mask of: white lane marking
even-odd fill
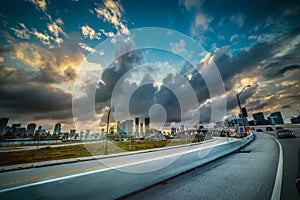
[[[279,158],[278,163],[276,176],[275,181],[271,198],[271,200],[280,200],[281,194],[282,183],[283,167],[283,153],[282,146],[278,140],[273,136],[266,134],[268,136],[273,138],[277,143],[279,147]]]

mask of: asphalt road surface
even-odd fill
[[[300,126],[292,126],[286,125],[282,127],[295,131],[294,132],[297,138],[292,138],[278,139],[278,140],[282,146],[283,150],[283,177],[282,182],[281,199],[283,200],[287,200],[300,199],[297,190],[295,186],[295,182],[297,175],[300,179],[300,177],[297,173],[297,170],[299,161],[299,157],[298,152],[300,148]],[[264,132],[277,138],[276,131],[266,131],[262,128]]]
[[[242,200],[265,199],[271,199],[273,191],[274,183],[276,176],[278,162],[279,148],[277,142],[272,138],[265,134],[256,134],[255,140],[245,147],[239,152],[230,155],[193,170],[189,172],[168,180],[139,192],[133,194],[129,196],[124,197],[124,199],[207,199],[214,200],[221,199]]]
[[[111,157],[100,160],[102,161],[97,160],[52,166],[0,173],[0,199],[18,199],[22,198],[27,199],[60,199],[64,198],[73,199],[113,199],[121,189],[115,186],[122,187],[122,185],[127,184],[129,188],[134,188],[141,183],[146,181],[150,177],[155,177],[154,174],[167,174],[173,169],[172,166],[177,166],[176,162],[183,158],[182,154],[184,154],[188,151],[196,152],[205,147],[209,147],[208,150],[214,145],[227,143],[227,138],[217,138],[211,141],[186,147],[171,147],[167,149],[154,151],[147,153],[139,153],[130,155]],[[235,141],[238,139],[229,138],[229,141]],[[168,164],[163,168],[162,163]],[[155,167],[161,167],[156,170]],[[200,156],[203,154],[197,154]]]
[[[124,199],[234,199],[270,199],[274,193],[275,183],[279,159],[280,148],[276,141],[272,136],[276,136],[276,132],[270,132],[264,131],[264,133],[256,133],[256,139],[240,151],[234,153],[185,173],[124,197]],[[98,191],[93,189],[95,185],[108,181],[116,183],[120,181],[117,176],[115,180],[96,180],[97,173],[76,178],[76,182],[81,182],[82,187],[78,188],[72,187],[72,181],[62,179],[58,181],[33,186],[7,192],[0,193],[0,199],[18,199],[24,195],[33,199],[45,198],[45,199],[61,197],[59,191],[63,190],[70,194],[65,198],[80,199],[85,195],[85,199],[108,199],[101,195],[104,191],[113,192],[117,192],[119,188],[108,188],[104,185],[98,186]],[[89,172],[107,167],[99,164],[99,160],[79,163],[68,164],[2,173],[0,175],[0,191],[6,189],[34,183],[46,181],[57,178],[62,178],[69,175],[74,175],[84,172]],[[292,139],[285,139],[279,140],[283,150],[283,174],[281,192],[281,196],[274,196],[278,199],[298,199],[299,197],[295,188],[295,180],[297,175],[298,157],[298,150],[300,147],[300,128],[293,128],[298,138]],[[162,152],[155,152],[157,155],[145,154],[138,154],[134,161],[152,158],[159,155],[161,153],[165,155],[173,152],[179,152],[175,149]],[[126,156],[120,158],[111,158],[110,163],[112,167],[116,163],[128,163],[133,162]],[[152,173],[136,174],[136,178],[141,181]],[[79,197],[75,195],[81,190],[84,195]],[[160,169],[161,173],[166,173],[165,169]],[[64,184],[64,189],[59,186]],[[121,178],[122,173],[118,174]]]
[[[271,199],[273,192],[276,176],[276,172],[278,167],[279,147],[274,138],[267,136],[269,135],[277,138],[276,131],[266,131],[265,126],[256,128],[261,128],[264,132],[256,132],[256,139],[242,150],[243,153],[235,153],[184,174],[168,180],[160,184],[155,185],[139,192],[124,197],[124,199],[216,199]],[[272,196],[282,200],[295,200],[300,199],[300,196],[296,189],[295,184],[296,177],[300,177],[299,167],[300,159],[300,150],[300,126],[282,126],[294,131],[297,138],[277,139],[282,146],[283,154],[283,168],[281,186],[281,192],[280,197]]]

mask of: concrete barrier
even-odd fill
[[[56,181],[51,181],[46,183],[33,185],[29,187],[25,187],[15,190],[5,192],[0,194],[0,198],[4,197],[7,199],[18,199],[22,198],[29,199],[37,199],[41,198],[46,199],[115,199],[147,187],[180,174],[196,167],[212,161],[235,151],[249,143],[254,139],[254,135],[251,133],[250,135],[242,139],[233,140],[226,143],[222,143],[211,147],[188,151],[179,156],[175,155],[161,157],[145,162],[135,163],[120,167],[114,167],[78,176],[70,177],[66,179],[59,179]],[[167,166],[158,170],[141,173],[129,173],[125,171],[130,168],[132,172],[136,169],[150,168],[171,161],[168,159],[174,159],[174,162]],[[173,156],[177,156],[175,160]]]

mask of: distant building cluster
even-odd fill
[[[27,128],[21,126],[21,123],[11,124],[11,126],[8,125],[9,118],[1,118],[0,121],[0,135],[6,135],[22,137],[31,136],[35,134],[35,133],[42,134],[46,134],[46,133],[45,129],[42,129],[42,125],[41,127],[40,125],[36,131],[36,126],[38,126],[34,123],[29,123],[27,126]]]
[[[284,124],[284,121],[282,115],[280,111],[275,111],[277,112],[272,112],[266,119],[263,112],[254,113],[252,116],[253,116],[253,120],[250,120],[248,121],[247,117],[241,118],[242,117],[230,118],[229,120],[229,118],[225,120],[224,125],[228,127],[235,127],[236,125],[241,126],[243,126],[243,124],[246,126],[268,125],[270,125]]]
[[[143,118],[136,117],[134,120],[131,119],[120,122],[122,121],[118,121],[117,124],[117,132],[118,134],[122,133],[133,134],[141,134],[148,133],[150,130],[150,119],[149,117]]]
[[[253,116],[253,120],[249,121],[249,125],[269,125],[284,124],[284,121],[281,112],[277,111],[272,113],[271,113],[269,117],[265,118],[264,113],[262,112],[254,113]]]
[[[10,118],[0,118],[0,136],[6,136],[10,138],[21,138],[37,136],[49,136],[51,135],[50,131],[46,131],[42,126],[36,126],[38,125],[34,123],[30,123],[26,126],[28,127],[23,127],[22,128],[21,123],[19,123],[8,125],[9,119]],[[55,124],[52,136],[66,136],[64,135],[71,136],[76,136],[76,130],[70,130],[70,132],[62,132],[62,128],[60,123],[56,123],[58,124]]]

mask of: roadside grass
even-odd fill
[[[31,163],[45,161],[64,159],[82,157],[89,156],[104,155],[105,143],[104,141],[102,142],[81,144],[65,146],[55,147],[54,145],[39,149],[7,152],[0,152],[0,166],[4,166],[18,164]],[[193,138],[179,138],[181,139],[176,139],[160,141],[134,140],[130,141],[114,142],[108,142],[107,145],[108,154],[142,150],[158,148],[169,146],[174,146],[184,144],[189,144],[198,141]]]

